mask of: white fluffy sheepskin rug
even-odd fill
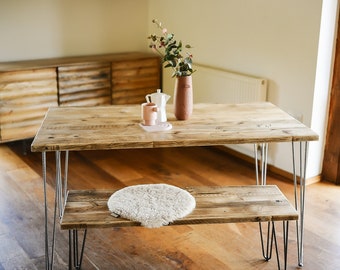
[[[107,203],[109,209],[113,216],[120,217],[140,222],[142,226],[150,228],[157,228],[166,225],[175,220],[190,214],[196,205],[195,198],[187,191],[171,185],[163,184],[146,184],[144,185],[136,185],[127,187],[119,190],[112,194]]]

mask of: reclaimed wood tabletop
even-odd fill
[[[172,124],[172,129],[167,131],[147,132],[139,126],[141,122],[141,110],[140,105],[121,105],[90,107],[51,107],[46,114],[45,118],[33,141],[31,148],[32,152],[54,151],[58,150],[62,151],[95,150],[166,147],[201,146],[233,144],[280,142],[299,141],[311,141],[318,140],[318,135],[312,130],[276,106],[268,102],[257,102],[255,103],[225,104],[195,104],[191,118],[184,121],[179,121],[174,118],[171,104],[167,108],[168,122]]]

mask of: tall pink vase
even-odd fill
[[[173,101],[174,105],[174,112],[176,119],[181,120],[185,120],[189,119],[192,113],[193,109],[193,95],[192,80],[192,76],[182,76],[180,77],[176,77],[176,78]]]

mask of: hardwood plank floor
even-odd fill
[[[224,224],[162,227],[158,229],[148,229],[139,227],[97,230],[89,230],[82,269],[234,269],[276,269],[275,257],[267,263],[262,259],[258,229],[258,224],[253,223],[245,224]],[[90,189],[119,188],[129,185],[144,183],[166,183],[182,187],[196,185],[246,185],[255,183],[255,175],[253,167],[221,151],[207,147],[199,148],[185,148],[74,152],[70,153],[69,182],[69,189]],[[0,269],[44,269],[43,189],[41,171],[41,154],[29,152],[23,156],[22,143],[0,144]],[[307,186],[306,204],[304,269],[311,270],[332,269],[340,269],[340,186],[322,182]],[[58,230],[55,260],[55,269],[67,269],[67,232]],[[289,240],[288,269],[296,269],[297,262],[295,238],[295,225],[291,222]],[[53,166],[54,154],[48,154],[48,195],[50,224],[53,201],[53,179],[55,172]],[[277,184],[286,196],[293,202],[293,185],[269,174],[267,184]],[[278,225],[278,236],[282,252],[282,228]]]

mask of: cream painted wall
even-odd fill
[[[207,65],[266,78],[269,80],[268,95],[268,100],[303,121],[307,126],[311,126],[317,59],[322,6],[323,0],[287,0],[283,1],[263,0],[223,0],[201,1],[189,0],[185,1],[177,0],[149,0],[149,19],[156,18],[163,22],[170,32],[174,32],[177,38],[189,43],[195,47],[193,51],[194,61]],[[270,144],[269,163],[283,170],[292,172],[291,144]],[[321,162],[320,158],[311,163],[307,172],[307,178],[318,175],[321,171]],[[173,81],[165,73],[164,80],[164,89],[172,95]],[[323,140],[317,148],[319,158],[322,151]],[[149,21],[149,32],[155,32],[154,26]],[[324,114],[318,121],[326,122]],[[199,71],[192,77],[198,76]]]
[[[145,43],[147,32],[148,0],[142,0],[71,0],[0,0],[0,61],[5,61],[52,57],[117,52],[146,50]]]

